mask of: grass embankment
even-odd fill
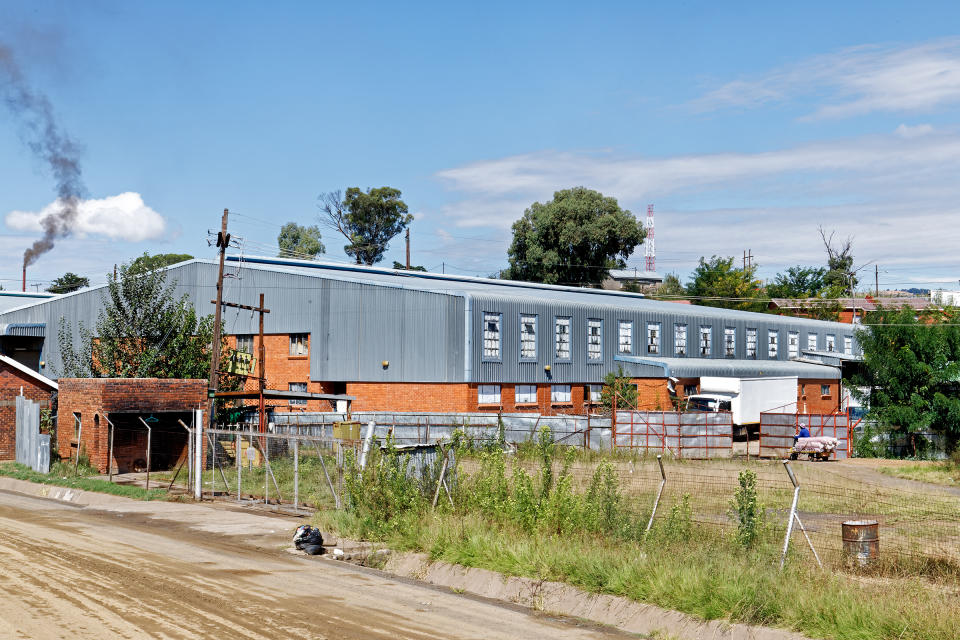
[[[361,474],[347,466],[344,476],[349,511],[317,513],[316,522],[344,536],[381,541],[396,549],[427,552],[434,559],[536,579],[566,582],[591,592],[613,594],[706,618],[788,628],[812,637],[845,640],[888,639],[953,640],[960,625],[960,601],[953,573],[940,578],[899,576],[880,568],[869,576],[846,574],[839,565],[821,572],[796,537],[785,571],[777,570],[783,531],[762,503],[753,472],[747,470],[726,500],[726,524],[703,526],[693,518],[697,496],[669,495],[649,535],[644,532],[649,514],[622,493],[616,465],[604,460],[583,483],[571,473],[575,457],[571,455],[557,469],[553,448],[543,439],[539,466],[513,465],[510,473],[502,452],[493,449],[476,454],[467,473],[461,465],[454,493],[455,509],[442,501],[436,510],[429,508],[438,468],[423,470],[424,480],[408,480],[406,460],[390,451],[375,455]]]
[[[960,454],[956,453],[950,459],[935,462],[929,461],[907,462],[896,465],[885,465],[878,467],[879,471],[885,474],[901,478],[948,486],[960,486]]]
[[[89,477],[85,477],[84,473],[91,473],[90,469],[80,467],[78,475],[74,475],[74,465],[61,462],[57,462],[51,465],[50,473],[44,474],[35,471],[24,465],[16,463],[8,463],[0,464],[0,476],[4,476],[36,483],[76,489],[120,496],[140,500],[165,500],[169,496],[165,490],[152,489],[148,491],[141,487],[112,483],[108,481]]]

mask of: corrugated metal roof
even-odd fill
[[[9,336],[45,337],[45,323],[9,323],[7,324],[0,324],[0,335]]]
[[[58,383],[42,375],[28,367],[7,356],[0,354],[0,363],[4,363],[13,368],[34,379],[48,387],[58,391]]]
[[[452,295],[478,297],[485,296],[522,302],[539,300],[567,304],[575,304],[594,309],[600,307],[664,313],[702,318],[725,319],[755,319],[770,322],[782,316],[697,305],[678,305],[671,302],[649,299],[642,295],[623,291],[573,287],[424,272],[400,270],[316,261],[305,261],[263,257],[242,257],[243,265],[253,268],[362,283],[396,287]],[[823,328],[833,323],[849,329],[848,324],[792,317],[783,319],[793,325]],[[241,262],[241,256],[227,256],[231,263]]]
[[[706,376],[733,377],[771,377],[794,376],[807,379],[839,379],[841,375],[840,370],[835,367],[792,360],[752,360],[685,358],[663,358],[627,356],[617,355],[615,361],[643,366],[645,373],[651,365],[658,365],[664,370],[664,377],[691,378]]]

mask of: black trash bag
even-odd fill
[[[298,550],[302,550],[309,555],[317,555],[323,553],[323,540],[321,531],[309,525],[301,525],[297,529],[293,539],[294,545]]]

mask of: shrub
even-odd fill
[[[756,481],[758,476],[752,471],[747,469],[740,472],[738,478],[739,486],[736,490],[731,505],[731,510],[738,523],[737,540],[739,544],[746,548],[752,548],[760,536],[763,526],[763,520],[764,514],[763,507],[758,498]]]

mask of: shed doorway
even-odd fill
[[[147,471],[147,460],[150,460],[150,471],[163,471],[173,469],[180,460],[188,455],[189,434],[178,420],[189,426],[193,418],[192,412],[161,412],[127,413],[115,412],[109,414],[109,418],[114,427],[113,462],[118,473],[142,472]],[[148,429],[149,424],[150,456],[147,455]]]

